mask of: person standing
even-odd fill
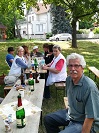
[[[94,81],[88,77],[84,75],[84,69],[86,65],[86,63],[83,56],[76,53],[73,53],[68,56],[67,57],[67,64],[69,75],[66,80],[66,89],[68,100],[68,109],[60,110],[53,113],[49,114],[44,117],[44,122],[47,132],[48,133],[99,133],[99,92],[97,87]],[[65,129],[61,131],[60,132],[59,126],[65,126]]]
[[[54,45],[53,44],[49,45],[47,43],[43,45],[43,48],[45,52],[44,54],[45,56],[44,55],[45,63],[46,64],[52,63],[50,62],[52,61],[54,57],[53,52],[53,47]],[[49,72],[48,69],[46,74],[45,72],[45,81],[44,94],[43,96],[45,99],[49,99],[50,97],[50,93],[49,86],[46,86],[46,82],[48,77]]]
[[[14,48],[12,47],[8,47],[8,51],[7,49],[8,53],[6,56],[6,61],[9,67],[11,67],[12,63],[14,59],[14,55],[13,57],[14,53]]]

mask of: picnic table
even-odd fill
[[[9,133],[38,133],[39,125],[40,121],[41,111],[37,112],[36,112],[31,115],[27,116],[26,117],[26,126],[24,128],[18,129],[16,126],[16,120],[11,123],[11,132]],[[32,102],[32,104],[40,108],[42,108],[43,94],[45,81],[44,79],[40,79],[39,82],[40,83],[35,83],[34,86],[35,90],[32,93],[32,95],[30,99],[30,102]],[[0,106],[11,103],[12,102],[17,101],[18,91],[16,91],[15,87],[13,87],[4,99],[1,105]],[[0,115],[0,133],[4,133],[5,131],[5,126],[2,118]],[[29,98],[25,93],[24,98],[24,99],[29,100],[28,98]],[[23,102],[23,99],[22,100]]]
[[[27,74],[31,73],[29,72],[32,71],[32,73],[36,74],[35,73],[37,72],[34,70],[30,69],[26,69],[25,72]],[[47,70],[46,70],[41,69],[37,70],[38,73],[43,74],[47,73]]]

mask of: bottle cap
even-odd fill
[[[17,98],[21,98],[21,94],[19,92],[19,96],[18,94]]]

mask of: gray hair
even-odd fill
[[[82,55],[75,53],[73,53],[67,56],[67,65],[69,65],[69,60],[72,59],[79,59],[80,60],[80,64],[84,69],[86,67],[86,63],[84,57]]]
[[[61,47],[59,45],[55,45],[54,44],[53,49],[59,49],[57,50],[61,51]]]

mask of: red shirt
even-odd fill
[[[62,59],[61,59],[56,63],[55,67],[58,71],[62,71],[61,70],[64,64],[64,60]]]

